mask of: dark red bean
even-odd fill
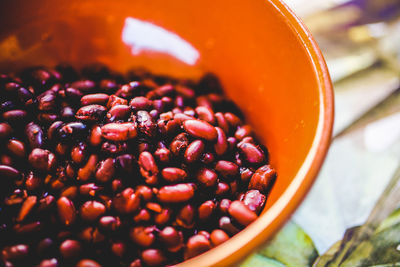
[[[156,124],[152,121],[152,117],[151,116],[147,111],[139,110],[136,115],[137,126],[140,133],[151,138],[155,136],[157,128]]]
[[[158,178],[157,178],[159,170],[157,165],[151,153],[144,151],[146,152],[142,152],[139,156],[139,163],[140,171],[145,180],[146,183],[152,185],[156,184],[158,182]]]
[[[154,232],[154,227],[150,227],[139,226],[132,228],[130,231],[130,237],[132,241],[140,246],[145,247],[150,247],[154,242],[156,238],[153,232]]]
[[[79,261],[76,265],[76,267],[102,267],[99,263],[93,260],[89,259],[83,259]]]
[[[36,175],[32,172],[30,172],[27,176],[25,182],[25,186],[27,190],[31,191],[35,191],[39,189],[43,184],[43,177]]]
[[[199,160],[200,160],[202,154],[205,148],[205,145],[203,141],[201,140],[196,140],[191,143],[188,146],[185,152],[184,157],[185,161],[188,163],[193,163]]]
[[[215,128],[207,122],[206,121],[196,120],[187,120],[183,122],[183,126],[186,132],[192,136],[196,138],[201,138],[209,141],[213,141],[217,139],[217,132]]]
[[[18,110],[11,110],[3,113],[3,119],[8,122],[12,124],[19,124],[24,123],[27,118],[27,112],[23,110]]]
[[[69,259],[78,257],[81,253],[81,245],[79,241],[73,240],[68,239],[61,243],[60,248],[60,253],[64,259]]]
[[[84,106],[82,107],[76,112],[75,117],[80,120],[85,121],[89,121],[94,122],[102,120],[106,114],[107,111],[105,107],[101,105],[96,104],[92,104],[90,105]]]
[[[41,148],[43,145],[44,141],[44,137],[42,128],[38,125],[32,122],[25,127],[25,134],[27,138],[29,145],[31,149],[37,148]]]
[[[102,134],[101,127],[97,125],[94,125],[91,130],[89,137],[89,141],[92,146],[97,146],[101,144],[102,138]]]
[[[245,226],[249,225],[251,223],[257,219],[257,214],[251,210],[242,202],[238,200],[232,202],[228,210],[229,214],[238,222],[242,225]]]
[[[104,241],[105,237],[98,229],[99,228],[91,227],[87,227],[80,232],[79,237],[82,240],[88,243],[92,243],[94,244],[99,243]]]
[[[108,110],[109,109],[116,105],[127,105],[128,103],[129,102],[125,99],[115,95],[111,95],[109,98],[109,99],[106,106],[107,106]]]
[[[18,140],[12,139],[10,140],[9,140],[6,146],[9,152],[13,155],[20,158],[24,158],[26,155],[26,153],[25,144]]]
[[[73,88],[66,88],[65,91],[65,97],[75,102],[75,101],[79,101],[83,95],[83,94],[79,89]]]
[[[217,185],[217,189],[216,189],[215,193],[217,196],[221,196],[225,195],[229,192],[230,188],[229,185],[223,182],[219,182]]]
[[[115,256],[122,258],[124,255],[126,251],[126,245],[124,243],[120,242],[113,242],[111,246],[111,250]],[[140,265],[139,265],[140,267],[142,266]],[[132,264],[131,265],[132,267]]]
[[[56,158],[54,154],[47,150],[45,150],[40,148],[37,148],[33,149],[29,156],[28,160],[32,167],[40,171],[51,171],[55,166],[56,162]]]
[[[45,259],[40,262],[38,266],[39,267],[57,267],[59,266],[58,261],[56,258],[52,258],[50,259]]]
[[[213,187],[217,182],[218,175],[212,170],[207,168],[203,168],[199,170],[196,176],[198,182],[206,187]]]
[[[164,208],[166,209],[162,209],[162,211],[154,216],[154,221],[156,224],[157,225],[164,225],[170,221],[172,214],[172,209],[168,208]]]
[[[67,197],[67,198],[72,200],[76,199],[76,198],[78,194],[78,190],[77,186],[71,186],[66,188],[61,192],[60,196],[62,196]]]
[[[195,192],[194,188],[192,184],[178,184],[174,185],[169,185],[161,187],[158,192],[157,195],[158,200],[162,202],[163,203],[176,203],[185,202],[193,198]]]
[[[164,168],[161,173],[162,177],[167,181],[171,183],[181,182],[184,181],[187,176],[187,172],[182,169],[173,167],[166,167],[168,168]]]
[[[215,210],[216,206],[214,202],[210,200],[208,200],[200,205],[198,209],[198,216],[200,220],[206,220],[212,215],[214,210]]]
[[[207,122],[213,125],[215,124],[216,120],[214,116],[214,113],[212,109],[205,106],[197,106],[195,110],[197,114],[199,119]]]
[[[109,122],[114,122],[120,120],[124,120],[130,116],[131,110],[129,106],[127,105],[115,105],[110,109],[106,115],[108,123]]]
[[[99,222],[99,226],[103,229],[110,231],[115,231],[120,228],[121,222],[119,218],[119,217],[108,216],[104,216],[100,218]]]
[[[85,221],[94,221],[101,216],[106,212],[106,207],[101,203],[97,201],[87,201],[81,206],[80,210],[80,214],[81,218]]]
[[[225,134],[229,134],[229,128],[230,130],[228,122],[224,116],[221,112],[217,112],[216,114],[215,112],[215,117],[217,121],[217,126],[221,128],[225,133]]]
[[[90,80],[78,80],[80,81],[76,81],[72,83],[71,82],[71,87],[74,88],[75,88],[81,91],[86,92],[92,91],[95,87],[95,82],[94,82]]]
[[[167,260],[161,250],[157,249],[150,249],[152,248],[144,250],[141,254],[141,257],[144,263],[149,266],[157,266],[161,265]]]
[[[101,191],[102,189],[102,187],[100,187],[93,183],[86,183],[88,184],[84,184],[79,187],[79,192],[81,195],[88,196],[95,196],[97,192]]]
[[[260,213],[265,204],[266,200],[266,196],[262,194],[257,190],[250,190],[246,192],[240,200],[252,211],[258,214]]]
[[[187,134],[185,133],[181,133],[174,138],[170,145],[170,149],[172,153],[176,156],[180,155],[184,151],[185,151],[189,143]]]
[[[151,200],[153,196],[153,192],[150,187],[149,187],[145,185],[139,185],[135,188],[135,192],[139,194],[143,200],[147,201],[145,202],[151,201]]]
[[[17,244],[17,245],[6,247],[2,250],[2,258],[7,261],[14,261],[21,260],[25,258],[29,255],[29,246],[24,244]]]
[[[165,246],[168,251],[172,252],[176,252],[180,250],[183,246],[184,245],[183,240],[183,236],[182,232],[178,231],[174,228],[170,226],[166,226],[158,235],[160,240]]]
[[[4,123],[0,123],[0,139],[8,138],[11,135],[12,131],[13,131],[11,126],[7,123],[3,122]]]
[[[230,218],[226,216],[224,216],[219,219],[219,228],[220,228],[231,235],[235,235],[236,234],[241,230],[237,228],[237,227],[233,225]]]
[[[134,222],[138,223],[143,222],[147,222],[151,219],[151,215],[149,211],[146,209],[141,209],[138,214],[134,216],[133,221],[134,219]]]
[[[37,197],[35,196],[28,196],[22,205],[20,210],[16,219],[16,221],[20,222],[24,221],[27,216],[31,213],[34,207],[37,203]]]
[[[251,135],[252,133],[252,127],[249,125],[244,125],[240,127],[236,130],[236,131],[234,135],[237,140],[241,140],[246,137]]]
[[[58,131],[58,137],[59,137],[61,141],[66,142],[74,141],[83,139],[87,133],[87,127],[84,123],[80,122],[71,122],[62,126]]]
[[[157,160],[163,163],[167,163],[170,162],[171,158],[171,151],[169,149],[165,148],[159,148],[154,152],[154,156],[155,156]]]
[[[276,171],[269,165],[265,165],[259,168],[258,168],[251,178],[249,184],[248,189],[254,189],[258,190],[262,193],[267,193],[274,183],[276,179],[277,175]]]
[[[119,169],[122,172],[126,174],[132,174],[134,171],[137,165],[137,164],[133,155],[129,154],[124,154],[119,156],[115,159],[116,165],[115,167]]]
[[[103,161],[99,163],[99,165],[95,174],[97,181],[102,182],[106,182],[110,181],[113,177],[115,172],[115,162],[113,158],[108,158]]]
[[[224,116],[227,121],[228,121],[229,125],[233,128],[235,128],[243,124],[242,123],[242,122],[240,118],[234,114],[230,112],[226,112],[225,114],[224,112]]]
[[[78,175],[77,179],[83,181],[87,181],[91,178],[94,173],[96,169],[96,166],[98,162],[98,156],[95,154],[91,154],[93,155],[90,155],[88,160],[84,166],[78,170],[77,177]]]
[[[220,229],[216,229],[212,231],[210,236],[210,240],[213,246],[217,246],[225,242],[229,239],[229,235],[222,230]]]
[[[60,219],[63,224],[67,226],[73,224],[75,221],[76,216],[76,212],[74,204],[72,201],[65,197],[62,197],[57,200],[57,202],[58,214]]]
[[[133,98],[130,102],[130,106],[133,111],[142,110],[150,110],[152,107],[152,102],[151,100],[147,98],[142,96],[140,96]]]
[[[209,240],[205,237],[202,235],[198,234],[193,236],[189,238],[187,242],[186,247],[184,254],[184,259],[186,260],[201,254],[211,249],[211,245]]]
[[[193,205],[191,204],[186,204],[181,208],[177,214],[176,219],[175,221],[177,225],[187,229],[189,229],[193,228],[194,224],[195,209]]]
[[[80,102],[82,106],[97,104],[100,105],[106,105],[109,99],[109,95],[102,93],[96,93],[94,94],[89,94],[82,97]]]
[[[225,154],[228,149],[228,144],[226,136],[224,131],[219,127],[215,127],[216,131],[217,129],[218,138],[217,136],[217,141],[214,145],[214,149],[216,154],[219,156],[221,156]]]
[[[126,98],[130,98],[139,93],[140,91],[141,84],[139,82],[135,81],[122,85],[121,87],[115,94],[120,97]]]
[[[140,198],[138,194],[136,194],[132,188],[126,188],[124,191],[116,195],[113,199],[113,206],[118,213],[125,214],[129,214],[134,212],[139,209],[140,203]]]
[[[215,170],[219,173],[225,178],[231,178],[237,176],[239,173],[239,167],[234,163],[229,161],[221,160],[217,162],[215,166]]]
[[[126,122],[124,123],[109,123],[100,128],[102,129],[101,130],[103,138],[113,141],[126,141],[130,139],[134,138],[137,136],[137,132],[135,124],[130,122]]]
[[[38,105],[38,110],[47,112],[54,111],[57,107],[56,96],[57,98],[56,92],[52,91],[53,90],[48,90],[41,94],[37,97]]]
[[[265,162],[265,156],[262,150],[257,146],[251,143],[240,142],[238,145],[238,148],[240,152],[243,156],[246,161],[251,164],[257,165],[262,163]]]

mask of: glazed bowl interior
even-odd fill
[[[135,67],[144,67],[156,73],[196,79],[206,72],[212,72],[219,77],[227,95],[242,109],[248,122],[254,127],[257,137],[269,148],[271,164],[278,170],[278,178],[261,217],[247,228],[220,246],[183,264],[187,266],[232,265],[262,243],[280,227],[300,203],[314,180],[328,149],[333,119],[333,101],[331,85],[324,61],[314,41],[302,24],[279,0],[225,1],[204,0],[200,1],[128,0],[115,1],[97,0],[77,1],[51,0],[29,1],[3,1],[0,5],[0,72],[15,71],[27,66],[38,65],[53,66],[61,62],[66,62],[78,67],[95,62],[104,63],[114,70],[123,72]]]

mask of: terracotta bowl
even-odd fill
[[[38,65],[52,66],[62,62],[68,62],[78,67],[94,62],[103,62],[118,71],[125,71],[133,67],[143,66],[155,72],[184,77],[196,78],[206,72],[215,73],[220,79],[228,96],[241,108],[260,139],[269,149],[271,164],[278,170],[278,178],[262,215],[252,224],[225,243],[199,256],[184,262],[179,266],[227,266],[237,262],[263,243],[281,227],[302,201],[315,179],[329,147],[333,120],[333,98],[332,87],[326,65],[320,51],[311,35],[299,19],[279,0],[224,1],[204,0],[200,1],[156,0],[123,0],[119,1],[91,0],[84,1],[50,0],[27,1],[16,0],[0,2],[0,72],[6,72],[20,69],[25,66]]]

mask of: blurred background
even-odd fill
[[[335,116],[334,135],[331,148],[321,172],[310,193],[292,219],[308,233],[321,254],[341,238],[348,228],[363,224],[400,163],[400,12],[400,0],[394,0],[286,0],[286,2],[305,23],[317,41],[326,59],[334,85],[335,95]]]

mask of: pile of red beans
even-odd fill
[[[161,76],[156,76],[141,70],[130,72],[126,77],[114,73],[100,65],[87,66],[79,73],[68,65],[60,65],[52,69],[40,67],[26,69],[16,74],[0,75],[0,239],[1,263],[6,266],[158,266],[173,265],[198,255],[224,242],[255,220],[265,205],[266,198],[276,178],[276,171],[268,165],[268,151],[254,139],[251,126],[245,124],[238,108],[223,95],[217,79],[211,75],[204,76],[198,83]]]

